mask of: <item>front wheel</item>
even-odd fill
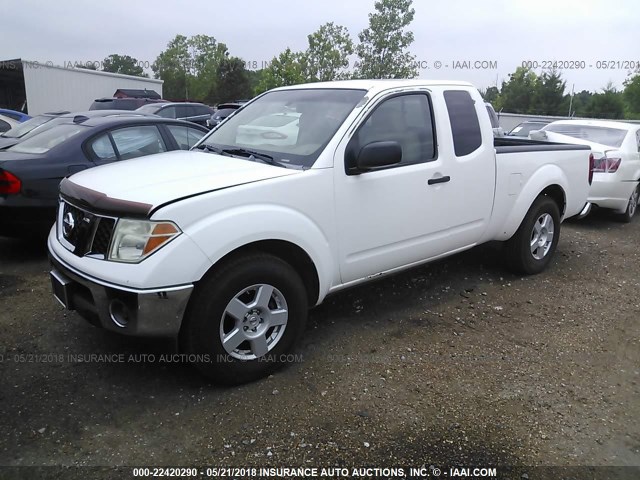
[[[550,262],[558,243],[560,232],[560,217],[557,203],[547,196],[541,196],[536,199],[513,237],[506,242],[506,258],[509,268],[517,273],[536,274],[544,270]]]
[[[289,264],[277,257],[263,254],[253,254],[232,260],[204,279],[196,290],[190,304],[181,340],[186,351],[192,358],[197,369],[207,377],[219,383],[238,384],[249,382],[265,376],[295,359],[292,351],[304,330],[307,316],[307,294],[300,276]]]
[[[636,212],[638,204],[640,198],[640,194],[639,189],[640,189],[640,185],[635,188],[630,197],[628,203],[626,211],[620,216],[622,222],[627,223],[631,222]]]

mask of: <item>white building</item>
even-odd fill
[[[121,89],[155,90],[162,97],[162,80],[103,72],[80,68],[55,66],[50,62],[44,63],[19,59],[0,61],[0,107],[26,111],[30,116],[52,111],[87,111],[95,99],[113,96],[116,90]]]

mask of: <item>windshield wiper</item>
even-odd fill
[[[213,146],[205,143],[203,143],[199,145],[194,148],[211,151],[215,153],[221,154],[223,153],[222,149]]]
[[[261,161],[266,164],[287,168],[287,165],[276,160],[272,156],[254,151],[242,148],[236,148],[234,149],[223,149],[221,153],[227,154],[245,156],[250,160],[257,160]]]
[[[260,161],[266,164],[286,168],[289,166],[282,162],[275,160],[272,156],[254,151],[242,148],[221,149],[221,148],[213,146],[209,144],[203,143],[196,147],[196,148],[213,152],[221,155],[232,156],[239,156],[246,157],[251,161]]]

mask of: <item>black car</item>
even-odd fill
[[[96,111],[79,112],[71,113],[67,111],[63,112],[52,112],[36,116],[25,122],[0,135],[0,150],[6,149],[43,131],[54,126],[68,121],[79,115],[91,118],[118,115],[125,113],[130,114],[135,113],[121,110],[94,110]],[[138,116],[144,114],[134,114]]]
[[[0,152],[0,235],[16,237],[45,233],[55,221],[55,212],[58,201],[58,185],[63,178],[85,169],[117,161],[178,149],[187,150],[209,131],[203,127],[183,121],[125,113],[117,115],[90,118],[83,115],[78,115]]]
[[[528,138],[530,131],[540,130],[550,122],[544,121],[526,121],[519,124],[510,131],[507,135],[512,136],[523,137]]]
[[[237,102],[224,103],[218,105],[216,111],[212,114],[207,122],[207,126],[210,128],[213,128],[219,124],[228,117],[243,106],[247,101],[239,101]]]
[[[164,118],[170,118],[188,121],[194,123],[204,126],[208,125],[206,121],[210,118],[214,111],[211,107],[200,103],[195,103],[177,102],[173,103],[167,102],[168,103],[146,105],[139,108],[135,111],[147,114],[154,114]]]

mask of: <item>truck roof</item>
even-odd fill
[[[361,80],[347,80],[301,84],[277,88],[276,90],[307,89],[349,89],[374,90],[378,91],[392,88],[413,87],[452,86],[474,87],[471,83],[462,81],[442,80],[406,79],[363,79]]]

